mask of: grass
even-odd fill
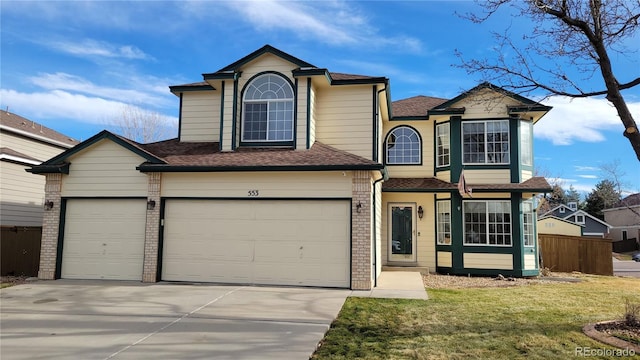
[[[313,359],[525,359],[560,359],[583,358],[576,353],[576,348],[613,349],[582,334],[582,326],[588,323],[623,318],[626,300],[640,302],[640,279],[594,276],[584,276],[581,283],[551,283],[502,288],[484,288],[428,290],[430,301],[389,299],[349,298],[315,354]]]

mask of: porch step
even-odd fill
[[[429,268],[427,267],[405,266],[382,266],[382,271],[396,271],[415,272],[419,272],[423,274],[428,274],[429,272]]]

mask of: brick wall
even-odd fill
[[[160,222],[160,206],[161,178],[161,173],[148,173],[148,202],[152,201],[156,202],[154,207],[147,207],[145,237],[143,275],[142,278],[143,282],[156,282],[157,276],[159,240]]]
[[[43,214],[43,223],[40,262],[38,274],[38,278],[43,279],[55,279],[58,238],[61,206],[61,196],[62,174],[56,173],[51,174],[46,174],[45,195],[45,201],[53,201],[53,208],[49,210],[45,210]]]
[[[372,223],[371,219],[372,213],[372,183],[369,171],[355,171],[352,181],[352,249],[351,288],[355,290],[370,290],[372,286],[372,272],[371,245]],[[358,203],[362,206],[358,210]]]

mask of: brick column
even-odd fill
[[[156,282],[157,277],[159,241],[160,223],[160,213],[161,173],[148,173],[148,202],[155,201],[155,205],[153,208],[147,207],[144,252],[144,260],[142,282]]]
[[[53,201],[53,208],[43,211],[43,225],[41,243],[40,266],[39,264],[38,278],[48,280],[55,279],[58,241],[58,237],[60,228],[61,198],[62,174],[58,173],[46,174],[45,193],[45,202]]]
[[[371,244],[372,224],[371,220],[372,212],[372,185],[370,173],[367,171],[354,171],[352,182],[352,247],[351,289],[355,290],[370,290],[372,286],[372,272],[371,274],[372,260]],[[362,205],[358,211],[358,204]]]

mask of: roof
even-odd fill
[[[624,198],[613,204],[610,208],[606,209],[604,209],[604,211],[618,208],[625,208],[635,206],[640,206],[640,193],[635,193]]]
[[[450,183],[432,177],[430,178],[392,178],[384,182],[382,189],[386,192],[436,192],[446,190],[453,190],[457,191],[458,187],[457,183]],[[536,192],[549,191],[552,189],[544,177],[533,177],[521,183],[497,184],[467,184],[475,192],[496,192],[509,191]]]
[[[541,221],[549,219],[551,219],[566,223],[572,225],[580,227],[584,227],[587,225],[582,224],[578,224],[574,222],[568,220],[552,215],[545,214],[538,218],[537,221]]]
[[[392,102],[392,106],[393,118],[420,117],[426,117],[429,110],[447,101],[446,99],[420,95],[409,98]]]
[[[69,148],[79,143],[80,142],[72,138],[33,121],[16,114],[2,110],[0,113],[0,129],[4,131],[13,132],[33,139],[38,141],[42,141],[59,147]]]
[[[611,225],[604,221],[599,219],[592,215],[582,210],[579,210],[575,212],[564,217],[564,219],[568,219],[575,216],[582,215],[591,219],[611,229]]]
[[[193,172],[200,171],[295,171],[318,170],[380,170],[384,167],[378,163],[333,147],[317,142],[308,150],[296,150],[289,148],[239,148],[232,152],[221,152],[217,142],[180,142],[177,138],[148,144],[141,144],[104,130],[89,139],[49,160],[38,166],[34,166],[30,171],[34,173],[47,173],[68,172],[69,168],[68,158],[73,155],[103,139],[109,139],[146,159],[138,168],[142,171],[176,172],[185,171]]]
[[[0,160],[23,164],[34,165],[40,164],[41,162],[40,160],[30,156],[7,147],[0,147]]]

